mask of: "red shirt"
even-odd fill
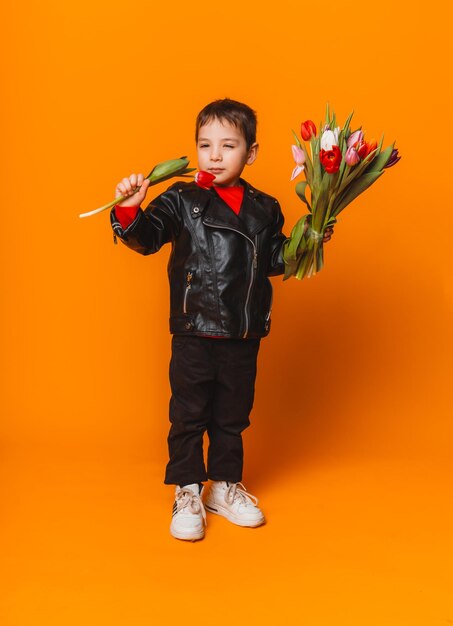
[[[212,186],[218,194],[230,207],[238,216],[242,203],[244,191],[244,187],[241,185],[236,186],[222,187]],[[138,212],[139,206],[131,207],[122,207],[115,204],[115,214],[123,229],[126,229],[134,220]],[[222,336],[206,336],[210,337],[225,338]]]

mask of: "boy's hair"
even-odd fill
[[[246,141],[248,151],[256,139],[257,117],[255,112],[247,105],[231,99],[226,98],[216,100],[205,106],[199,113],[196,120],[195,140],[197,143],[199,130],[202,126],[214,119],[218,119],[219,121],[226,120],[241,131]]]

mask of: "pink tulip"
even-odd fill
[[[300,165],[304,164],[306,159],[304,151],[299,147],[297,145],[293,145],[291,146],[294,160],[296,164]]]
[[[292,180],[300,173],[304,170],[304,165],[306,158],[304,151],[296,145],[291,145],[294,160],[296,164],[296,166],[293,171],[290,180]]]
[[[350,135],[347,141],[347,146],[348,148],[355,145],[357,142],[361,142],[363,139],[363,132],[359,130],[357,130]]]
[[[360,157],[356,149],[352,144],[347,150],[345,154],[345,161],[348,166],[353,166],[357,164],[360,160]]]

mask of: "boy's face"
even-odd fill
[[[251,165],[257,157],[258,144],[254,143],[247,152],[245,139],[240,130],[225,120],[214,119],[205,125],[199,128],[197,146],[198,166],[200,170],[208,171],[216,176],[213,185],[218,186],[230,186],[237,185],[241,174],[246,164]]]

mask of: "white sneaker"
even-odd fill
[[[241,483],[232,483],[224,481],[213,481],[211,488],[205,501],[205,506],[208,511],[224,516],[230,521],[241,526],[255,527],[264,523],[265,519],[261,510],[256,506],[258,503],[258,498],[247,492],[245,486]]]
[[[175,501],[173,507],[170,529],[172,536],[179,539],[195,541],[204,538],[206,522],[206,514],[201,497],[204,490],[204,484],[199,494],[199,487],[198,483],[194,483],[182,487],[177,484],[175,492]]]

